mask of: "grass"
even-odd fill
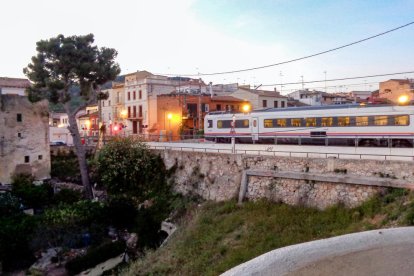
[[[182,221],[179,229],[166,246],[155,251],[147,252],[146,256],[132,264],[123,274],[132,275],[217,275],[235,266],[274,249],[303,242],[355,232],[380,228],[414,224],[414,212],[413,195],[401,189],[392,189],[385,195],[373,198],[358,208],[348,209],[341,206],[335,206],[322,211],[313,208],[297,207],[263,201],[253,202],[247,202],[239,207],[234,201],[218,203],[208,202],[199,207],[194,207]]]

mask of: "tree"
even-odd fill
[[[88,169],[85,154],[85,150],[82,144],[75,116],[78,111],[89,104],[94,103],[98,100],[107,98],[107,95],[101,92],[100,86],[109,81],[114,80],[120,72],[119,66],[114,60],[117,55],[117,51],[110,48],[99,48],[93,45],[94,41],[93,33],[83,36],[72,36],[66,37],[62,35],[46,40],[42,40],[36,43],[37,55],[32,57],[32,61],[27,67],[23,69],[24,74],[31,80],[32,84],[28,91],[30,101],[37,101],[46,98],[53,103],[61,103],[68,115],[69,123],[68,128],[72,136],[79,164],[82,182],[87,197],[92,198],[93,196],[88,174]],[[72,109],[69,103],[71,98],[70,88],[74,86],[79,86],[81,95],[85,101],[80,107]]]

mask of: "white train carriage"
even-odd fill
[[[213,112],[205,117],[204,130],[206,139],[218,142],[230,142],[231,137],[235,137],[237,143],[295,144],[343,145],[376,146],[412,147],[414,139],[414,106],[383,106],[339,105],[337,106],[302,107],[280,109],[268,109],[253,111],[247,114],[243,113]]]

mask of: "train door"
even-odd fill
[[[253,117],[252,120],[252,125],[251,130],[252,130],[251,134],[252,132],[252,138],[253,142],[259,140],[259,119],[257,117]]]

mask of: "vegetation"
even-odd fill
[[[66,263],[65,267],[71,275],[77,274],[89,268],[96,266],[96,265],[109,259],[115,257],[119,255],[125,251],[125,243],[120,241],[116,241],[118,242],[113,242],[103,244],[97,247],[91,248],[88,251],[86,255],[76,258]]]
[[[302,207],[296,207],[264,201],[254,202],[246,202],[240,207],[234,202],[208,203],[188,213],[184,218],[178,231],[166,246],[156,251],[147,252],[146,257],[131,265],[124,273],[127,275],[217,275],[239,264],[249,260],[259,255],[274,249],[298,243],[354,232],[386,227],[404,225],[414,225],[414,195],[400,189],[392,189],[387,194],[376,197],[357,208],[349,209],[339,206],[335,206],[323,211]]]
[[[107,98],[100,88],[107,81],[114,80],[120,72],[120,68],[114,61],[117,55],[116,50],[109,48],[99,48],[93,45],[95,37],[91,34],[83,36],[74,36],[66,37],[62,35],[46,40],[37,41],[37,55],[32,57],[31,63],[23,70],[26,76],[32,81],[33,85],[29,90],[29,99],[33,101],[37,101],[45,98],[54,104],[61,103],[68,116],[70,126],[69,129],[72,135],[78,159],[82,182],[87,197],[92,199],[92,189],[90,184],[84,148],[82,144],[75,116],[77,111],[89,104],[96,102],[97,100]],[[72,96],[71,89],[74,85],[80,87],[80,94],[85,101],[85,103],[72,111],[70,101]]]

